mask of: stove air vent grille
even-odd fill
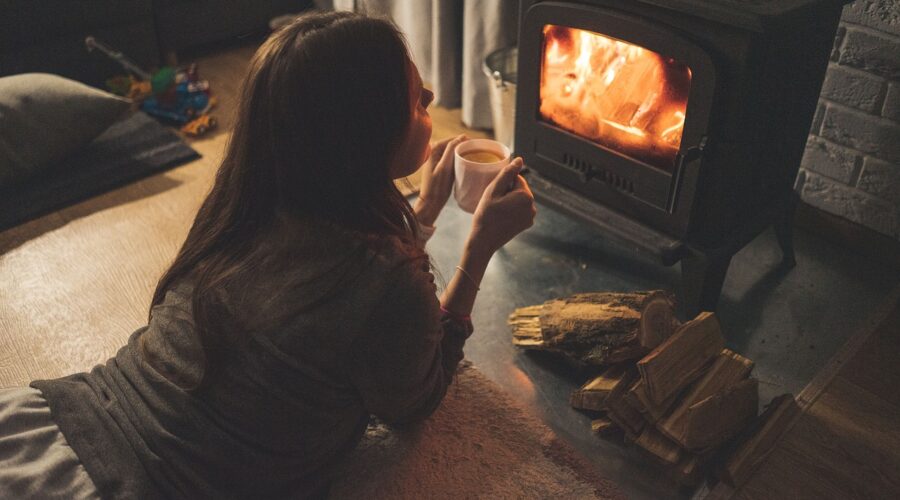
[[[586,183],[591,179],[597,179],[603,181],[611,187],[630,194],[634,194],[634,183],[630,180],[608,171],[567,153],[563,153],[562,158],[565,165],[575,170],[581,174]]]

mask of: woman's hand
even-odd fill
[[[516,158],[500,172],[486,189],[474,213],[473,225],[467,245],[472,252],[488,257],[521,232],[532,226],[536,212],[533,194],[524,178],[519,175],[524,166],[522,158]]]
[[[426,163],[422,166],[420,194],[414,208],[417,217],[420,223],[427,226],[432,226],[449,198],[454,183],[454,155],[456,146],[469,139],[463,134],[455,137],[442,140],[432,144],[432,151]]]
[[[488,263],[494,252],[519,233],[532,226],[536,212],[533,196],[524,178],[519,175],[524,165],[521,158],[516,158],[496,176],[486,189],[474,213],[473,226],[456,273],[446,287],[441,299],[443,308],[457,315],[466,316],[471,313],[475,298]]]

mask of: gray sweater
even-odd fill
[[[59,426],[104,498],[305,498],[322,494],[336,464],[360,439],[372,414],[392,424],[423,419],[437,408],[463,355],[462,346],[472,330],[469,321],[442,314],[426,261],[406,258],[394,243],[374,247],[329,225],[304,225],[291,239],[258,246],[251,272],[236,281],[241,286],[222,291],[229,306],[223,314],[232,331],[218,357],[223,363],[209,382],[197,390],[188,390],[203,374],[204,357],[191,315],[191,286],[181,284],[168,292],[163,303],[154,307],[148,325],[136,331],[115,357],[89,372],[30,384],[43,393]]]

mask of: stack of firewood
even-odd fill
[[[741,459],[722,460],[726,477],[746,475],[743,464],[755,460],[753,439],[759,439],[747,430],[762,427],[765,422],[752,425],[758,413],[758,382],[750,377],[753,361],[725,348],[719,321],[713,313],[705,312],[682,325],[676,318],[673,298],[664,291],[631,293],[598,293],[582,294],[516,310],[509,318],[515,344],[523,348],[558,352],[579,364],[602,367],[599,375],[588,381],[571,395],[571,406],[593,414],[592,428],[600,435],[613,435],[618,431],[668,470],[674,478],[687,485],[695,485],[703,478],[710,457],[715,456],[727,445],[732,456]],[[742,445],[735,446],[735,437],[741,435]],[[779,405],[788,398],[780,398]]]

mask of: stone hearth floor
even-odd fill
[[[672,482],[632,447],[597,437],[590,430],[590,418],[569,407],[568,394],[585,380],[559,360],[520,351],[512,345],[506,317],[513,309],[580,292],[675,289],[679,275],[678,265],[666,268],[625,247],[606,241],[601,233],[540,205],[536,224],[495,255],[485,275],[473,314],[475,333],[466,344],[465,355],[483,373],[529,407],[553,429],[596,463],[606,477],[618,483],[630,498],[683,498],[692,495]],[[798,393],[853,333],[862,327],[899,280],[877,263],[798,227],[794,238],[798,265],[786,272],[779,269],[781,254],[771,228],[733,257],[718,310],[728,347],[755,361],[754,375],[759,381],[761,405],[783,392]],[[452,199],[437,222],[438,229],[427,248],[445,282],[452,274],[471,223],[471,216],[458,209]]]

